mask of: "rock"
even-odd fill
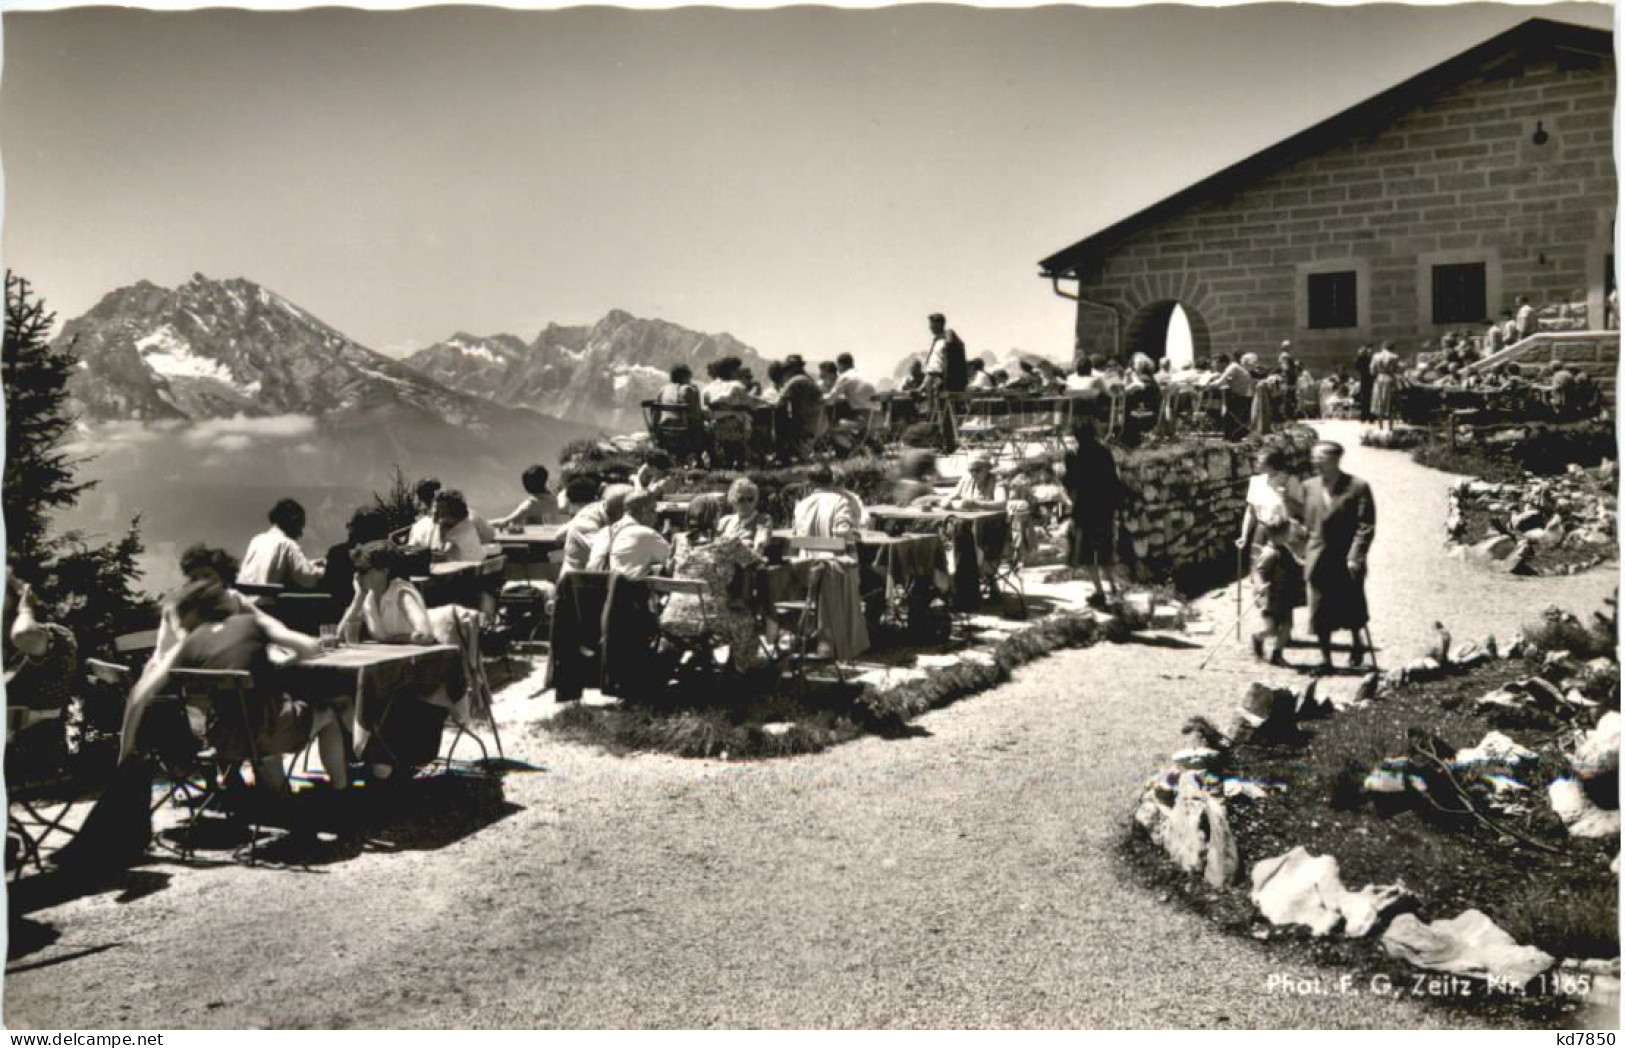
[[[1268,787],[1255,781],[1232,778],[1228,778],[1222,781],[1221,787],[1224,797],[1228,800],[1240,799],[1245,800],[1262,800],[1268,797]]]
[[[1524,635],[1520,632],[1515,634],[1502,653],[1502,657],[1508,659],[1522,658],[1529,653],[1530,646]]]
[[[1480,643],[1479,647],[1493,659],[1500,657],[1499,647],[1495,637],[1492,635],[1487,635]]]
[[[1472,908],[1454,918],[1426,924],[1410,913],[1397,916],[1382,937],[1383,948],[1389,955],[1423,968],[1469,977],[1495,980],[1496,984],[1520,989],[1535,977],[1553,966],[1555,959],[1537,948],[1521,945],[1480,911]]]
[[[1354,701],[1359,702],[1375,700],[1379,692],[1381,677],[1375,670],[1366,674],[1362,679],[1354,695]]]
[[[1511,527],[1520,532],[1527,532],[1539,527],[1542,519],[1538,509],[1524,509],[1514,514],[1511,519]]]
[[[1430,656],[1411,660],[1404,668],[1410,680],[1421,681],[1427,681],[1439,678],[1443,673],[1443,667],[1437,659]]]
[[[1301,738],[1297,723],[1297,697],[1292,691],[1255,682],[1250,687],[1237,711],[1239,723],[1237,731],[1231,733],[1239,739],[1244,733],[1248,739],[1261,742],[1294,742]]]
[[[1175,630],[1182,628],[1184,624],[1184,617],[1182,609],[1176,606],[1159,604],[1152,611],[1150,618],[1150,629]]]
[[[1207,882],[1215,887],[1225,887],[1233,879],[1239,862],[1237,850],[1222,803],[1207,793],[1196,773],[1187,771],[1180,779],[1179,793],[1167,824],[1164,847],[1179,867],[1189,873],[1201,872]]]
[[[1534,752],[1520,745],[1509,737],[1497,731],[1488,732],[1477,746],[1457,752],[1452,763],[1459,768],[1477,765],[1499,765],[1509,767],[1522,763],[1535,761],[1538,757]]]
[[[1520,710],[1530,704],[1530,699],[1525,693],[1504,687],[1486,693],[1475,700],[1475,704],[1480,710],[1489,709]]]
[[[1583,735],[1570,758],[1571,765],[1579,779],[1587,780],[1618,771],[1620,747],[1621,719],[1619,712],[1610,711],[1601,717],[1595,728]]]
[[[1362,792],[1375,795],[1395,795],[1405,793],[1408,789],[1423,792],[1427,791],[1425,781],[1419,776],[1409,760],[1402,757],[1391,757],[1381,760],[1362,782]]]
[[[1404,884],[1384,886],[1369,885],[1357,892],[1349,892],[1342,884],[1336,859],[1330,856],[1313,856],[1301,845],[1284,854],[1255,863],[1251,872],[1252,889],[1249,897],[1271,923],[1280,926],[1300,925],[1308,928],[1315,937],[1326,936],[1342,924],[1345,935],[1358,938],[1369,933],[1383,913],[1407,894]]]
[[[1460,669],[1472,669],[1491,660],[1493,656],[1479,645],[1472,642],[1464,642],[1455,646],[1450,655],[1450,663]]]
[[[1343,918],[1337,903],[1344,891],[1335,858],[1328,856],[1315,857],[1299,845],[1285,854],[1257,862],[1251,869],[1251,900],[1273,925],[1305,925],[1315,937],[1322,937],[1333,931]]]
[[[1468,555],[1474,559],[1484,562],[1498,562],[1510,555],[1517,543],[1509,536],[1499,534],[1484,539],[1468,548]]]
[[[1202,770],[1213,767],[1220,761],[1222,755],[1217,750],[1206,747],[1195,747],[1178,751],[1171,755],[1171,759],[1174,764],[1185,770]]]
[[[1563,822],[1571,836],[1586,838],[1617,837],[1620,833],[1620,811],[1602,809],[1591,800],[1578,780],[1566,777],[1554,780],[1548,788],[1548,798],[1553,810]]]
[[[1318,680],[1311,679],[1295,698],[1295,712],[1299,720],[1329,717],[1335,712],[1332,702],[1328,699],[1322,699],[1317,696],[1318,688]]]
[[[1526,695],[1538,707],[1548,710],[1554,710],[1562,706],[1564,701],[1562,692],[1550,682],[1540,677],[1529,677],[1506,686],[1507,690]]]
[[[1409,892],[1401,882],[1385,886],[1369,885],[1357,892],[1345,891],[1338,905],[1344,919],[1343,934],[1349,938],[1362,938],[1372,930],[1385,912],[1407,896]]]

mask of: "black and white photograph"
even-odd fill
[[[8,1031],[123,1031],[156,1046],[167,1032],[205,1030],[1456,1030],[1613,1031],[1620,1029],[1616,46],[1610,3],[822,7],[0,8],[0,259],[4,263],[6,939],[2,1021]]]

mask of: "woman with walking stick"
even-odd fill
[[[1306,533],[1302,523],[1304,505],[1301,485],[1289,471],[1289,459],[1283,448],[1271,446],[1261,449],[1257,458],[1259,473],[1250,479],[1241,533],[1236,543],[1243,566],[1250,560],[1254,602],[1261,612],[1263,628],[1250,636],[1255,657],[1265,659],[1265,647],[1269,645],[1268,661],[1274,665],[1285,665],[1284,649],[1290,640],[1294,610],[1304,604],[1304,579],[1301,562]]]

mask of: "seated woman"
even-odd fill
[[[698,500],[689,509],[690,538],[680,538],[672,574],[679,578],[700,580],[706,585],[704,605],[697,594],[673,594],[660,615],[664,630],[685,637],[699,637],[707,628],[727,645],[729,666],[738,671],[745,672],[762,662],[763,652],[756,617],[747,605],[746,570],[762,563],[762,557],[737,535],[718,535],[714,540],[700,541],[717,523],[715,502]]]
[[[772,538],[772,523],[767,514],[760,509],[760,493],[757,485],[748,478],[741,477],[734,480],[727,493],[728,502],[733,512],[722,517],[717,528],[717,539],[737,539],[757,553],[764,553]]]
[[[1008,491],[994,473],[991,459],[986,454],[976,453],[968,462],[967,469],[949,499],[948,504],[950,508],[965,509],[1004,509],[1008,501]]]
[[[277,621],[248,598],[231,587],[235,585],[238,565],[235,558],[223,549],[210,547],[199,543],[187,548],[181,555],[180,566],[187,582],[214,582],[223,588],[222,601],[230,614],[252,614],[271,621]],[[186,636],[173,603],[166,601],[161,608],[155,651],[144,672],[151,672],[159,658],[173,650]]]
[[[349,781],[342,728],[333,710],[279,693],[271,683],[270,645],[293,651],[295,657],[313,657],[322,651],[318,640],[295,632],[266,617],[236,611],[219,582],[198,580],[185,584],[169,598],[184,637],[134,688],[126,708],[119,758],[121,763],[135,752],[141,718],[169,681],[171,672],[178,669],[241,670],[251,674],[254,686],[248,698],[248,724],[254,727],[250,735],[241,719],[217,710],[208,710],[203,738],[224,760],[239,761],[256,757],[256,781],[280,793],[287,785],[281,757],[298,752],[315,736],[322,763],[334,788],[344,788]]]
[[[405,575],[406,559],[387,543],[371,543],[356,550],[352,556],[356,569],[355,597],[339,623],[338,632],[350,644],[364,639],[387,643],[433,644],[434,638],[429,611],[423,597]]]
[[[489,521],[493,528],[499,529],[510,526],[543,525],[563,523],[556,494],[548,490],[549,471],[539,463],[528,468],[522,473],[521,482],[527,497],[508,515]]]

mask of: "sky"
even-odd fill
[[[366,345],[395,354],[465,331],[532,338],[549,322],[588,324],[613,308],[738,337],[767,354],[825,359],[847,350],[881,373],[928,341],[925,314],[944,311],[972,351],[1021,349],[1069,357],[1073,309],[1036,276],[1038,259],[1236,160],[1533,15],[1608,27],[1612,11],[1602,4],[1323,7],[1268,4],[1218,10],[1176,7],[989,10],[934,5],[883,9],[509,11],[463,7],[394,12],[140,12],[104,8],[4,15],[0,97],[4,264],[28,276],[64,320],[82,313],[109,291],[143,278],[170,287],[192,276],[246,277],[272,288]]]

